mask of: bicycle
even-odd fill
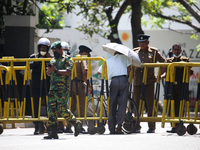
[[[138,109],[135,102],[131,97],[131,92],[130,92],[128,101],[127,106],[125,119],[122,125],[122,129],[125,133],[129,134],[132,133],[137,130],[137,127],[139,123],[139,116]],[[103,102],[103,117],[108,117],[107,102],[107,95],[106,91],[104,91]],[[98,97],[94,97],[94,102],[96,102],[95,115],[95,117],[99,117],[100,113],[99,104],[100,106],[100,97],[96,96]],[[90,98],[87,103],[87,112],[90,116],[94,116],[93,107],[92,99]],[[103,126],[105,126],[107,122],[108,121],[104,119],[102,120]],[[90,123],[94,123],[95,126],[98,125],[99,121],[97,120]],[[96,128],[95,130],[90,132],[88,128],[88,132],[91,134],[95,134],[96,132]],[[105,131],[103,130],[98,132],[99,134],[103,134]],[[99,85],[97,85],[97,87],[102,87]],[[87,125],[89,126],[88,123]]]

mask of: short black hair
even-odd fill
[[[174,46],[178,46],[181,50],[181,45],[177,43],[175,44],[173,44],[172,49],[173,51],[174,47]]]

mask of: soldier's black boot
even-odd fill
[[[35,122],[33,122],[35,126],[35,128],[34,135],[39,135],[39,122],[37,121]]]
[[[81,131],[82,126],[82,122],[78,120],[74,120],[76,121],[67,121],[74,126],[74,131],[75,129],[74,135],[75,137],[78,136]]]
[[[51,133],[51,129],[50,126],[47,126],[47,133],[50,134]]]
[[[58,139],[59,138],[57,134],[57,124],[52,125],[50,126],[51,130],[50,134],[49,135],[44,137],[44,139]]]
[[[46,130],[46,127],[42,121],[39,121],[39,134],[44,134]]]

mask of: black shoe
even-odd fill
[[[119,125],[116,129],[115,134],[124,134],[122,131],[121,125],[120,127]]]
[[[44,139],[58,139],[59,138],[56,131],[52,131],[49,135],[44,137]]]
[[[47,126],[47,133],[50,134],[52,132],[50,126]]]
[[[116,134],[115,131],[110,131],[109,135],[110,134]]]
[[[84,134],[88,134],[88,132],[86,132],[84,128],[81,128],[81,129],[80,133]]]
[[[57,129],[57,133],[63,133],[63,130],[59,128]]]
[[[66,127],[66,130],[65,128],[64,133],[73,133],[73,132],[70,127]]]
[[[39,121],[39,134],[44,134],[46,130],[46,127],[42,121]]]
[[[75,137],[78,136],[81,131],[82,126],[82,122],[80,121],[76,121],[76,124],[74,126],[75,130],[74,135]]]
[[[35,128],[34,135],[39,135],[39,128]]]
[[[39,122],[37,121],[38,122],[33,122],[35,126],[34,136],[35,135],[39,135],[39,130],[40,132],[39,127]]]
[[[148,133],[155,133],[155,130],[150,128],[149,128],[147,132]]]
[[[176,133],[175,128],[170,129],[172,130],[168,130],[165,132],[172,133]]]
[[[133,133],[141,133],[140,130],[141,129],[138,129],[132,132]]]
[[[44,137],[44,139],[58,139],[59,138],[57,134],[57,124],[52,125],[49,127],[51,127],[51,131],[49,135]]]

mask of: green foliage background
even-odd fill
[[[64,10],[59,11],[59,4],[57,3],[45,3],[40,7],[41,11],[39,11],[39,25],[38,23],[37,28],[44,29],[60,29],[64,27],[65,26],[64,19]]]

